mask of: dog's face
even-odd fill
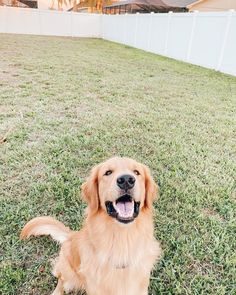
[[[128,158],[123,158],[115,157],[117,158],[112,158],[101,164],[93,168],[91,174],[87,180],[82,186],[82,191],[84,198],[88,204],[90,214],[95,214],[100,209],[104,210],[111,218],[113,218],[122,223],[129,223],[139,216],[139,211],[145,208],[151,209],[153,201],[155,198],[157,191],[157,187],[152,178],[149,170],[146,166]]]

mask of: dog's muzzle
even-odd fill
[[[114,202],[108,201],[105,202],[106,208],[108,215],[112,217],[117,219],[120,222],[125,223],[129,223],[133,221],[138,215],[139,214],[140,202],[136,202],[130,195],[126,194],[120,197],[115,201]]]

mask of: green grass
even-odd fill
[[[96,39],[81,39],[11,35],[0,36],[0,136],[6,140],[0,144],[0,294],[50,294],[57,282],[50,273],[50,259],[56,256],[59,247],[48,238],[32,239],[26,242],[19,241],[19,234],[22,227],[32,217],[51,214],[75,230],[81,228],[84,206],[80,198],[80,186],[93,165],[113,155],[123,155],[132,157],[148,165],[160,187],[159,201],[155,205],[155,220],[156,236],[161,242],[164,252],[161,260],[153,272],[150,287],[150,294],[198,294],[235,295],[236,272],[235,203],[235,135],[236,78],[120,45]]]

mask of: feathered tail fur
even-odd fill
[[[55,240],[61,243],[65,242],[68,238],[69,235],[71,231],[70,229],[60,222],[51,217],[44,216],[46,217],[37,217],[29,221],[24,227],[20,235],[20,238],[23,239],[29,238],[30,236],[34,236],[49,235]]]

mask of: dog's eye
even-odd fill
[[[113,173],[112,172],[111,170],[107,170],[104,175],[108,176]]]
[[[137,170],[132,171],[135,173],[133,174],[140,175],[140,172]]]

